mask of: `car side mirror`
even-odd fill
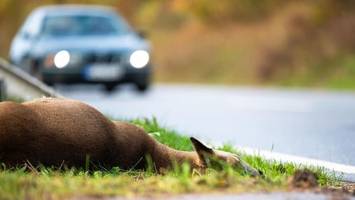
[[[36,36],[28,32],[23,32],[22,34],[22,38],[25,40],[32,40],[36,38]]]
[[[137,32],[138,36],[144,39],[148,37],[148,35],[146,31],[142,30],[138,30]]]
[[[24,32],[21,34],[23,39],[26,40],[30,40],[31,38],[31,37],[30,33],[26,32]]]

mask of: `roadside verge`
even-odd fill
[[[248,155],[259,156],[267,160],[276,161],[283,163],[291,163],[307,167],[311,167],[316,168],[320,167],[329,172],[333,172],[343,181],[351,182],[355,182],[355,166],[348,165],[331,162],[322,160],[315,159],[292,155],[263,150],[256,150],[251,148],[241,147],[236,147],[238,151],[242,152]]]

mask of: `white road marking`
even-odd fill
[[[331,162],[327,161],[303,157],[275,152],[263,150],[258,150],[250,148],[244,147],[237,147],[237,150],[246,154],[249,155],[259,156],[267,160],[280,161],[278,162],[287,163],[293,163],[297,165],[307,166],[312,167],[320,167],[330,172],[334,172],[337,174],[342,176],[341,178],[346,181],[350,181],[355,182],[355,166],[348,165]]]

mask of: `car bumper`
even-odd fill
[[[76,67],[72,66],[60,69],[56,68],[47,69],[43,68],[40,73],[43,81],[47,83],[127,83],[131,82],[133,83],[138,82],[142,79],[145,79],[151,75],[151,65],[147,65],[146,67],[139,69],[134,68],[130,66],[120,66],[123,70],[122,74],[118,77],[113,79],[111,78],[106,79],[104,78],[98,79],[94,79],[88,78],[87,71],[89,66],[81,67]]]

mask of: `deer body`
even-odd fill
[[[0,103],[0,162],[2,162],[7,166],[14,166],[26,163],[30,163],[34,166],[40,164],[47,166],[60,166],[62,165],[78,167],[83,167],[88,160],[94,165],[109,168],[117,166],[123,169],[140,168],[144,168],[146,155],[150,155],[157,169],[170,168],[174,162],[189,162],[193,168],[199,168],[204,167],[202,156],[199,152],[191,152],[177,151],[157,142],[142,129],[130,124],[122,122],[108,120],[105,116],[91,106],[78,101],[66,99],[43,98],[34,101],[23,103],[4,102]]]

